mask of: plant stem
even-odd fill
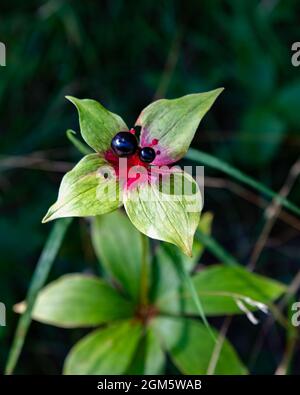
[[[209,333],[214,341],[216,342],[217,340],[209,324],[205,315],[201,301],[198,294],[191,277],[189,273],[183,263],[180,260],[179,266],[182,278],[186,285],[191,295],[196,307],[203,322]]]
[[[80,152],[84,155],[87,155],[93,153],[93,151],[86,145],[79,140],[76,136],[76,132],[71,129],[69,129],[66,131],[66,135],[67,137],[71,142],[78,150]]]
[[[140,302],[142,306],[146,306],[148,303],[149,280],[149,268],[150,264],[149,259],[149,241],[147,237],[147,236],[142,233],[141,232],[142,244],[142,252],[141,273],[141,285]]]
[[[43,286],[47,278],[52,265],[60,247],[67,229],[71,222],[71,218],[58,220],[53,227],[39,259],[31,283],[26,300],[26,309],[22,316],[20,317],[8,358],[5,370],[5,374],[13,374],[15,368],[22,350],[24,343],[31,321],[32,312],[38,293]]]

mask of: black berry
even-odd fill
[[[139,152],[139,156],[140,160],[147,163],[151,163],[155,158],[156,154],[153,148],[149,147],[143,147]]]
[[[111,147],[117,156],[122,157],[126,157],[132,155],[136,152],[138,145],[138,143],[137,139],[135,135],[129,132],[125,131],[121,131],[115,135],[111,142]]]

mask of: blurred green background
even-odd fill
[[[291,65],[291,44],[300,40],[299,16],[300,2],[295,0],[167,1],[84,1],[75,0],[23,1],[0,1],[0,40],[7,46],[7,67],[0,67],[0,131],[1,135],[0,178],[0,301],[7,305],[7,327],[0,327],[0,371],[2,371],[17,321],[11,307],[24,298],[39,255],[52,224],[42,225],[41,220],[50,204],[54,202],[62,175],[80,157],[65,136],[67,127],[78,131],[77,113],[64,98],[65,94],[96,99],[112,111],[119,113],[131,126],[145,105],[155,98],[164,97],[171,98],[224,86],[224,92],[201,124],[193,145],[231,163],[275,190],[280,190],[299,155],[300,140],[299,135],[300,69]],[[228,182],[225,175],[206,169],[205,210],[214,211],[213,236],[243,264],[247,265],[265,222],[263,214],[264,200],[257,193]],[[289,284],[298,272],[300,257],[300,219],[285,211],[275,224],[256,265],[256,271]],[[67,331],[33,323],[17,371],[23,374],[60,374],[64,358],[73,343],[82,336],[83,330]],[[280,362],[285,348],[285,333],[274,324],[269,335],[259,344],[262,326],[253,326],[243,317],[235,317],[228,336],[253,374],[273,373]],[[50,277],[55,278],[64,273],[80,271],[97,272],[97,261],[90,244],[88,228],[84,221],[77,220],[71,227]],[[289,198],[299,205],[300,191],[299,183],[292,188]],[[293,358],[292,373],[299,373],[300,353]],[[206,252],[201,264],[215,263],[215,258]],[[253,351],[253,344],[258,344],[258,350]]]

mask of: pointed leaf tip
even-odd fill
[[[87,144],[97,152],[102,153],[109,149],[111,141],[116,133],[121,130],[128,130],[127,126],[121,117],[109,111],[97,101],[92,99],[79,99],[72,96],[65,96],[67,100],[74,104],[78,111],[81,135]]]
[[[117,180],[112,177],[109,181],[99,176],[100,169],[103,168],[114,174],[114,170],[109,167],[108,163],[97,154],[89,154],[82,158],[80,162],[69,172],[65,174],[60,186],[57,200],[49,209],[45,217],[43,218],[42,223],[50,221],[57,218],[70,217],[82,217],[100,215],[117,209],[122,203],[120,196],[120,191]]]
[[[154,239],[165,241],[174,244],[178,247],[188,256],[192,256],[192,248],[194,235],[199,222],[202,205],[202,200],[201,193],[197,184],[190,175],[184,172],[171,173],[165,178],[160,187],[159,180],[154,180],[150,183],[141,184],[133,188],[127,190],[124,194],[124,206],[128,216],[135,227],[141,232]],[[184,190],[177,188],[185,183]],[[168,174],[164,173],[165,177]]]
[[[71,101],[73,97],[69,95],[65,95],[65,98],[70,101]]]
[[[66,99],[77,107],[77,102],[79,102],[83,99],[79,99],[75,97],[68,95],[65,96]]]
[[[134,305],[121,296],[115,289],[103,280],[96,277],[79,274],[71,274],[63,276],[54,282],[47,285],[44,289],[40,291],[31,316],[37,321],[60,327],[69,328],[94,326],[109,322],[131,317],[134,310]],[[21,304],[16,307],[21,310],[25,308]]]
[[[48,213],[50,212],[47,212],[47,213],[43,218],[41,222],[43,224],[44,224],[51,221],[50,217],[52,216]]]
[[[199,125],[202,119],[211,107],[224,88],[220,88],[206,92],[189,94],[176,99],[161,99],[154,102],[147,106],[141,113],[136,122],[136,124],[142,127],[140,141],[141,139],[141,146],[148,146],[154,140],[158,141],[157,147],[161,153],[155,159],[152,163],[155,165],[162,165],[176,162],[184,156],[188,149]]]

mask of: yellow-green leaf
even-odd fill
[[[140,295],[141,279],[142,245],[140,232],[135,228],[128,218],[126,214],[121,212],[121,209],[114,212],[96,217],[92,223],[92,241],[96,254],[105,270],[113,280],[120,284],[129,295],[136,301]]]
[[[193,278],[194,285],[200,299],[205,314],[211,316],[230,314],[243,314],[245,313],[236,302],[240,300],[246,307],[249,311],[258,309],[257,302],[268,305],[282,295],[286,288],[283,284],[271,279],[257,274],[251,273],[241,267],[231,267],[223,265],[213,265],[197,273]],[[165,293],[157,302],[159,307],[164,311],[169,313],[181,311],[189,314],[198,314],[193,299],[188,289],[184,288],[180,290],[177,288]]]
[[[80,217],[100,215],[114,210],[120,206],[123,202],[119,198],[120,192],[119,187],[114,170],[106,161],[97,154],[91,154],[82,158],[80,162],[69,172],[63,177],[59,190],[58,197],[56,203],[51,206],[43,220],[44,223],[62,217]]]
[[[125,373],[132,359],[141,336],[143,328],[139,322],[126,320],[95,331],[85,337],[76,344],[71,350],[65,361],[64,370],[64,374],[71,375],[117,375]]]
[[[202,207],[201,193],[197,184],[189,174],[180,171],[170,172],[169,174],[165,173],[161,183],[157,180],[146,183],[141,183],[133,187],[128,188],[124,195],[124,205],[127,213],[131,221],[136,227],[141,232],[152,238],[172,243],[176,245],[187,255],[191,256],[194,234],[199,222],[200,214]]]
[[[135,306],[121,296],[118,292],[105,282],[99,278],[77,274],[66,275],[48,285],[39,293],[32,315],[35,320],[45,323],[61,327],[82,327],[93,326],[123,318],[128,318],[132,316],[134,311]]]
[[[210,108],[223,89],[222,88],[203,93],[191,94],[175,99],[162,99],[154,102],[147,106],[141,113],[136,123],[142,127],[141,134],[141,146],[148,146],[152,144],[153,139],[157,139],[158,143],[155,148],[160,151],[160,155],[157,155],[153,163],[156,165],[167,164],[175,162],[184,156],[188,149],[201,120]]]
[[[94,100],[88,99],[78,99],[74,97],[69,96],[65,97],[74,104],[78,110],[81,134],[86,143],[97,152],[102,153],[106,151],[110,148],[111,141],[115,134],[122,130],[128,130],[127,126],[120,116],[111,112],[104,108],[101,104]]]
[[[173,362],[182,373],[192,375],[207,374],[210,363],[215,347],[215,342],[208,332],[206,327],[198,321],[190,319],[178,318],[164,318],[160,317],[155,319],[151,324],[164,347],[169,353]],[[242,375],[247,373],[247,370],[239,358],[229,341],[225,339],[218,358],[215,369],[215,374]],[[218,333],[214,330],[215,337],[218,338]]]

